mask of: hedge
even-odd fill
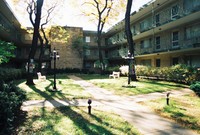
[[[152,77],[156,79],[161,80],[172,81],[181,83],[190,84],[194,83],[196,81],[200,81],[200,70],[196,69],[198,68],[188,66],[186,65],[185,65],[180,64],[169,67],[153,67],[138,65],[136,67],[136,75],[139,76],[143,76],[148,78]]]
[[[9,68],[4,68],[0,67],[0,80],[1,80],[5,82],[13,81],[14,80],[23,78],[27,75],[25,75],[25,71],[21,69]]]
[[[23,102],[26,98],[25,92],[20,89],[17,87],[11,82],[7,84],[5,84],[2,80],[0,83],[0,118],[0,134],[11,134],[13,130],[13,123],[19,113],[21,106]]]

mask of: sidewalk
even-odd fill
[[[142,134],[147,135],[195,135],[195,133],[180,126],[174,122],[171,121],[161,117],[157,115],[149,109],[137,103],[137,102],[152,99],[163,97],[165,98],[166,94],[167,93],[157,93],[145,95],[142,95],[134,97],[124,97],[113,95],[113,93],[105,90],[83,80],[75,76],[67,76],[70,78],[76,81],[75,82],[75,83],[80,85],[81,86],[94,97],[93,101],[97,101],[104,105],[103,106],[102,109],[107,110],[105,109],[111,110],[118,114],[129,122],[139,130]],[[181,94],[180,92],[176,91],[172,91],[172,96],[175,95]],[[185,89],[185,93],[189,93],[192,92]]]
[[[166,94],[167,93],[155,93],[143,95],[133,96],[119,96],[115,95],[111,92],[104,89],[98,87],[75,76],[72,75],[68,76],[68,77],[74,80],[76,84],[78,84],[81,86],[94,97],[92,100],[92,107],[95,108],[105,110],[112,111],[122,117],[138,129],[142,134],[147,135],[196,135],[195,133],[180,126],[174,122],[159,116],[149,109],[137,103],[138,102],[162,97],[165,98]],[[73,106],[88,106],[87,101],[87,99],[77,99],[79,100],[66,101],[68,100],[44,101],[28,101],[23,104],[24,109],[28,108],[32,106],[39,106],[58,107],[62,105]],[[176,91],[172,91],[172,94],[169,96],[174,96],[181,95],[184,93],[182,92]],[[193,92],[185,88],[184,92],[185,94]]]

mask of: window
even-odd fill
[[[160,59],[156,59],[156,67],[160,67],[160,63],[161,63]]]
[[[143,40],[140,42],[141,46],[141,49],[152,47],[151,46],[152,39],[150,38],[147,40]]]
[[[145,59],[147,60],[142,60],[141,63],[142,65],[147,66],[151,66],[151,59]]]
[[[91,37],[87,36],[86,35],[85,40],[88,44],[90,42],[90,38]]]
[[[177,65],[179,60],[178,57],[176,57],[172,59],[172,63],[173,65]]]
[[[140,31],[142,32],[146,30],[148,26],[147,22],[144,21],[140,23]]]
[[[159,50],[161,48],[160,43],[160,36],[156,37],[155,40],[156,50]]]
[[[140,23],[140,31],[142,32],[148,30],[152,27],[152,17],[151,19],[150,17],[146,19],[141,22]]]
[[[88,56],[90,55],[90,50],[88,49],[86,50],[85,51],[85,55]]]
[[[118,42],[119,40],[119,36],[120,38],[119,34],[117,34],[116,39]]]
[[[49,49],[45,49],[44,54],[45,55],[49,55],[50,53],[49,54]]]
[[[200,2],[199,0],[184,0],[183,5],[183,7],[186,13],[190,13],[192,11],[198,11],[199,10]]]
[[[155,15],[155,24],[156,26],[160,26],[160,14],[156,14],[158,15]]]
[[[85,68],[91,68],[92,67],[91,64],[92,63],[86,62],[85,64]]]
[[[191,39],[197,37],[199,37],[200,35],[200,24],[199,24],[197,25],[196,25],[186,28],[186,39]]]
[[[172,35],[172,47],[178,47],[179,45],[179,32],[177,31],[175,32],[173,32]]]
[[[144,47],[144,40],[142,40],[141,42],[140,40],[141,48],[142,50]]]
[[[124,39],[127,39],[126,33],[124,31],[123,35]]]
[[[136,29],[135,25],[134,25],[131,30],[132,30],[133,35],[136,35]]]
[[[178,12],[179,10],[178,5],[176,5],[172,7],[171,10],[171,19],[173,19],[177,17],[178,17]]]

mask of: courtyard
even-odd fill
[[[94,74],[92,75],[78,74],[77,75],[59,74],[57,81],[58,92],[50,92],[49,89],[54,84],[51,76],[47,77],[47,81],[42,81],[34,80],[36,85],[30,87],[26,85],[24,81],[20,81],[17,86],[26,91],[28,99],[23,105],[21,109],[25,112],[24,121],[19,122],[16,131],[20,134],[28,134],[32,133],[41,134],[81,134],[145,134],[149,133],[154,134],[170,134],[174,133],[179,134],[198,134],[200,130],[199,121],[200,100],[188,87],[187,85],[161,81],[145,80],[140,80],[137,82],[130,82],[137,87],[133,88],[125,88],[121,86],[127,82],[127,77],[121,77],[118,79],[109,79],[107,75],[103,76]],[[166,92],[171,92],[169,105],[166,104]],[[91,114],[88,114],[88,99],[92,99],[91,108]]]

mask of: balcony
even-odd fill
[[[187,39],[189,40],[184,40],[183,45],[180,47],[183,49],[191,48],[195,48],[200,47],[200,37],[195,37],[197,38]]]
[[[154,32],[154,34],[170,29],[180,27],[180,26],[190,22],[198,20],[200,15],[200,9],[196,10],[194,11],[196,12],[185,13],[185,12],[182,14],[177,15],[176,18],[169,18],[166,22],[160,23],[160,26],[158,27],[153,27],[153,26],[147,30],[137,34],[138,35],[133,36],[134,41],[135,40],[139,40],[138,39],[152,35]]]

